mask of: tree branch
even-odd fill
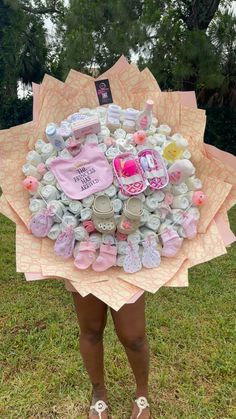
[[[62,9],[61,11],[58,7],[57,9],[57,0],[53,0],[55,1],[52,1],[50,6],[34,7],[25,4],[21,4],[21,9],[29,13],[41,15],[50,14],[62,14]]]

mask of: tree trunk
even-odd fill
[[[189,30],[202,30],[206,31],[209,25],[218,9],[221,0],[193,0],[190,5],[186,16],[183,16],[183,19]]]

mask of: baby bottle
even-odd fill
[[[154,102],[151,100],[147,100],[143,111],[138,115],[136,126],[137,130],[148,130],[151,124],[152,118],[152,111]]]
[[[56,124],[52,123],[51,123],[47,125],[46,130],[46,136],[48,140],[58,152],[65,148],[65,143],[63,137],[58,133]]]
[[[128,133],[132,133],[135,132],[136,121],[138,113],[138,111],[134,109],[130,108],[129,108],[125,110],[124,115],[123,129]]]

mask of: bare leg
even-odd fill
[[[80,335],[79,339],[80,345],[80,351],[88,374],[93,388],[92,397],[92,404],[99,400],[103,400],[107,403],[107,397],[104,379],[104,368],[103,345],[103,333],[107,319],[107,305],[91,294],[83,298],[79,293],[73,292],[72,293],[80,329]],[[89,418],[98,418],[95,411],[91,411]],[[107,418],[107,411],[102,412],[102,418]]]
[[[125,305],[117,312],[111,309],[111,313],[115,327],[117,335],[123,345],[135,377],[136,383],[136,397],[144,396],[144,397],[148,398],[148,387],[149,365],[149,349],[145,329],[145,296],[144,294],[134,303]],[[141,419],[145,419],[150,417],[150,413],[147,407],[139,417]],[[138,408],[135,404],[132,413],[132,418],[137,418]]]

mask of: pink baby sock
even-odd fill
[[[167,228],[161,235],[163,246],[161,253],[162,256],[171,257],[175,256],[179,250],[182,244],[184,238],[180,238],[176,231],[172,228]]]
[[[182,225],[187,238],[189,239],[193,239],[196,237],[197,233],[197,222],[194,218],[192,214],[187,213],[183,213],[183,220]]]
[[[116,265],[116,260],[117,250],[116,246],[102,244],[100,248],[100,253],[98,257],[92,266],[93,270],[98,272],[102,272],[106,270],[111,267]]]
[[[95,258],[96,251],[96,247],[94,242],[85,241],[80,243],[79,247],[79,251],[76,257],[74,262],[75,266],[79,269],[87,269],[93,262]]]

